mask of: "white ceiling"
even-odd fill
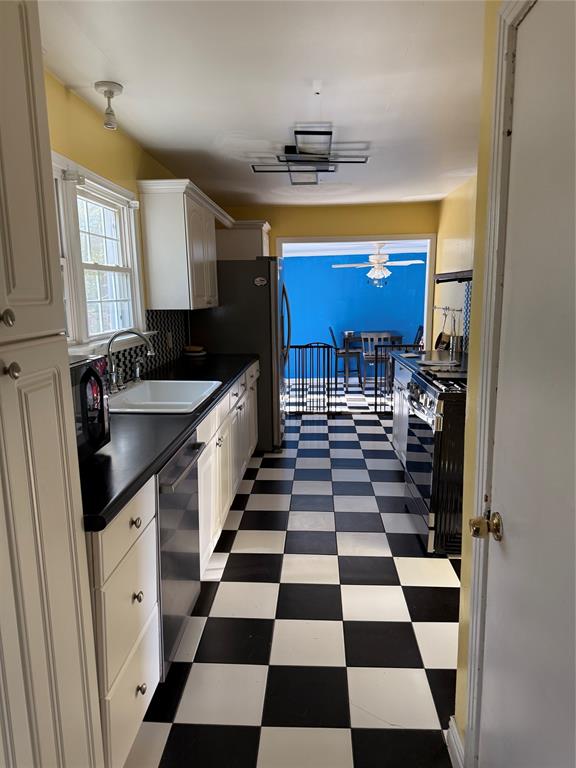
[[[288,1],[96,0],[40,1],[40,13],[46,66],[78,94],[102,109],[105,102],[91,87],[95,80],[108,79],[123,82],[126,92],[113,103],[121,126],[180,177],[188,177],[221,204],[271,203],[284,204],[368,203],[441,198],[474,173],[478,130],[484,0]],[[316,187],[291,187],[286,174],[256,175],[250,169],[251,155],[281,151],[296,121],[332,121],[336,140],[370,142],[368,165],[342,166]],[[322,80],[322,95],[313,95],[312,80]]]

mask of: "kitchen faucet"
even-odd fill
[[[110,375],[110,389],[111,393],[115,393],[120,389],[118,373],[115,362],[112,350],[112,346],[115,340],[119,337],[130,334],[138,336],[147,345],[147,357],[155,356],[155,351],[150,340],[141,332],[134,328],[118,331],[111,336],[107,345],[107,353]]]

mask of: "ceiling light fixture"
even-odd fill
[[[424,260],[418,259],[400,260],[390,261],[390,255],[385,252],[387,243],[378,243],[376,253],[370,254],[367,262],[356,264],[332,264],[333,269],[349,268],[358,269],[363,269],[370,267],[367,276],[370,283],[378,288],[382,288],[386,283],[387,278],[393,273],[387,267],[398,267],[411,266],[417,264],[424,264]]]
[[[109,130],[117,130],[118,125],[115,113],[111,105],[112,99],[123,92],[123,86],[117,82],[111,81],[97,81],[94,85],[95,90],[106,98],[107,102],[107,106],[104,113],[104,127]]]

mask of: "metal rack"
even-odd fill
[[[335,410],[337,395],[337,377],[336,350],[334,346],[323,343],[313,343],[305,345],[294,345],[290,348],[285,368],[287,407],[287,412],[322,413],[328,413]]]

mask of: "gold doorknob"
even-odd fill
[[[476,517],[469,520],[469,527],[471,535],[475,538],[484,538],[491,534],[496,541],[501,541],[503,537],[503,524],[501,515],[497,512],[493,512],[489,519],[484,517]]]

